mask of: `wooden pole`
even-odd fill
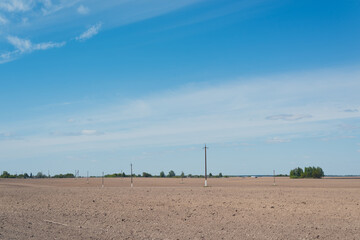
[[[132,163],[131,166],[131,189],[133,186],[133,176]]]
[[[89,178],[88,180],[89,176],[89,171],[87,171],[87,184],[89,184]]]

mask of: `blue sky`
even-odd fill
[[[203,143],[209,144],[209,172],[228,174],[272,174],[273,169],[280,173],[286,173],[298,166],[321,166],[327,174],[360,174],[360,28],[360,1],[298,1],[276,0],[260,1],[142,0],[125,1],[105,0],[1,0],[0,8],[0,171],[21,172],[72,172],[78,168],[82,174],[98,175],[102,172],[129,172],[129,164],[133,162],[136,173],[147,172],[158,174],[161,170],[199,174],[203,173]]]

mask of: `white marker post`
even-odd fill
[[[102,189],[104,186],[104,172],[102,172]]]
[[[275,186],[276,185],[275,180],[275,170],[273,170],[273,185]]]
[[[131,166],[131,189],[133,186],[133,176],[132,163]]]

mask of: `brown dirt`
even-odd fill
[[[360,179],[299,179],[277,178],[277,185],[273,186],[273,178],[237,178],[209,179],[208,183],[210,187],[204,188],[202,179],[166,179],[134,179],[134,188],[130,188],[130,179],[105,179],[105,187],[101,189],[101,179],[91,178],[88,185],[85,179],[0,179],[0,239],[360,239]]]

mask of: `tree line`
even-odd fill
[[[3,172],[0,176],[0,178],[21,178],[25,179],[30,178],[75,178],[75,175],[72,173],[60,174],[54,175],[52,176],[43,174],[42,172],[38,172],[37,174],[33,175],[32,173],[28,174],[29,173],[19,174],[11,174],[7,171],[3,171]],[[176,175],[176,173],[172,170],[171,169],[167,175],[164,171],[161,171],[159,175],[153,175],[144,171],[142,174],[133,174],[133,177],[150,177],[171,178],[204,178],[204,175],[195,175],[191,174],[185,175],[184,171],[183,173],[182,171],[180,175]],[[114,173],[105,175],[103,176],[109,178],[116,177],[131,177],[131,175],[124,172],[120,172],[122,173]],[[219,175],[214,175],[210,172],[208,176],[210,178],[214,178],[229,177],[227,176],[223,176],[223,174],[221,173],[217,174]]]
[[[185,177],[192,178],[204,178],[204,175],[193,175],[191,174],[185,175],[184,171],[183,173],[182,171],[180,175],[176,175],[176,173],[172,170],[170,170],[166,175],[164,171],[161,171],[159,175],[153,175],[149,173],[145,172],[144,172],[141,174],[133,174],[133,177],[151,177],[170,178],[187,178]],[[128,177],[132,176],[129,174],[128,176],[126,173],[122,172],[123,173],[118,173],[108,174],[104,176],[106,177]],[[209,173],[208,177],[220,178],[224,176],[223,175],[222,173],[217,174],[219,175],[214,175],[211,173]]]
[[[29,173],[19,174],[10,174],[10,173],[6,171],[2,171],[4,172],[0,175],[0,178],[25,178],[23,179],[32,178],[74,178],[75,176],[75,175],[71,173],[61,174],[53,175],[55,176],[46,175],[41,172],[39,172],[35,175],[31,174],[33,173],[27,174]]]

